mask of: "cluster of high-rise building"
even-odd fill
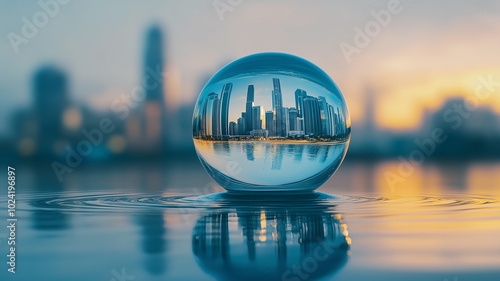
[[[224,85],[220,95],[214,92],[210,93],[202,103],[198,115],[195,119],[195,130],[194,135],[201,138],[257,137],[298,137],[302,136],[315,137],[333,137],[342,136],[348,133],[343,109],[332,105],[327,102],[325,97],[317,97],[309,96],[305,90],[299,89],[295,90],[295,107],[284,107],[280,82],[279,78],[272,78],[273,86],[271,94],[272,100],[272,110],[266,110],[260,105],[255,105],[255,88],[253,84],[248,85],[246,98],[245,109],[237,120],[229,122],[229,102],[233,86],[231,82]]]
[[[223,86],[220,97],[214,92],[210,93],[205,100],[204,105],[202,108],[201,116],[199,118],[198,131],[204,136],[226,136],[231,134],[231,129],[228,124],[229,114],[229,102],[230,96],[232,89],[232,83],[228,83]]]

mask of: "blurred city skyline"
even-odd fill
[[[150,1],[137,6],[132,2],[120,2],[121,5],[71,1],[58,9],[58,13],[26,44],[21,44],[16,55],[6,35],[0,57],[3,65],[1,86],[6,100],[1,106],[2,119],[12,113],[12,109],[30,103],[30,77],[35,69],[44,63],[55,63],[69,73],[70,91],[77,101],[84,102],[97,109],[106,109],[115,97],[140,83],[143,31],[154,22],[159,23],[166,35],[166,55],[168,63],[167,104],[171,108],[194,103],[202,84],[225,63],[249,54],[268,51],[278,51],[298,55],[315,63],[331,76],[345,95],[355,124],[363,119],[365,106],[363,99],[365,87],[373,87],[380,98],[376,102],[376,125],[399,130],[419,128],[425,109],[437,110],[449,97],[467,95],[473,92],[480,76],[499,75],[499,56],[492,56],[500,45],[495,32],[500,26],[500,20],[495,13],[500,7],[497,1],[481,1],[481,5],[464,1],[422,2],[401,1],[402,12],[392,16],[391,22],[358,54],[353,55],[351,64],[346,61],[339,46],[343,41],[352,44],[356,27],[362,28],[374,19],[371,12],[386,9],[386,1],[361,1],[339,5],[334,1],[325,1],[318,5],[296,1],[288,1],[286,6],[267,1],[244,2],[224,14],[222,20],[210,0],[189,3]],[[24,17],[28,18],[41,9],[36,1],[19,3],[13,2],[2,11],[2,34],[21,33]],[[496,112],[500,112],[500,98],[496,97],[482,103],[493,108]],[[8,126],[1,124],[0,135],[8,134]],[[86,11],[92,11],[93,22],[88,22]],[[273,14],[276,9],[281,12],[277,15]],[[54,38],[65,38],[62,42]]]
[[[71,2],[58,6],[57,12],[24,44],[13,46],[9,40],[9,33],[22,34],[24,26],[37,12],[44,11],[37,1],[19,3],[13,2],[0,13],[5,24],[0,29],[5,36],[0,55],[2,63],[0,83],[4,101],[0,105],[0,118],[8,121],[0,123],[0,139],[16,140],[13,124],[17,111],[34,107],[33,80],[35,73],[46,66],[55,67],[61,71],[66,84],[66,98],[96,119],[110,113],[114,104],[143,84],[147,69],[147,30],[156,26],[162,33],[163,46],[154,62],[161,65],[162,95],[148,106],[141,101],[141,108],[161,107],[153,111],[163,114],[161,126],[168,126],[171,134],[179,137],[162,143],[173,148],[192,149],[190,121],[195,101],[202,87],[215,72],[230,61],[252,53],[274,51],[294,54],[315,63],[333,78],[344,95],[350,111],[353,127],[352,152],[395,155],[411,151],[415,137],[425,137],[434,127],[442,125],[448,128],[452,125],[442,120],[447,107],[453,109],[452,103],[469,102],[486,80],[496,90],[489,97],[477,99],[478,107],[457,131],[451,130],[464,142],[457,149],[475,144],[470,153],[476,149],[487,150],[500,136],[498,129],[500,106],[498,90],[500,56],[492,56],[500,46],[495,32],[500,26],[500,20],[495,13],[500,4],[494,1],[481,1],[482,6],[465,1],[423,2],[400,1],[401,13],[390,15],[390,20],[360,51],[347,59],[339,46],[343,43],[354,44],[367,24],[375,22],[388,5],[385,1],[363,1],[342,4],[326,1],[317,6],[298,1],[289,1],[286,6],[274,2],[262,1],[243,2],[221,15],[210,1],[184,3],[152,1],[137,6],[132,2],[122,2],[118,5]],[[114,139],[116,146],[131,148],[124,135]],[[92,11],[94,21],[89,22],[84,11]],[[85,127],[80,128],[90,130],[96,126]],[[73,110],[68,116],[76,116]],[[135,115],[125,118],[133,120]]]

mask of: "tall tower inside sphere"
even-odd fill
[[[280,80],[277,78],[273,78],[273,110],[275,114],[275,130],[276,136],[280,137],[285,135],[283,124],[283,112],[282,95],[281,91]]]
[[[252,109],[254,105],[254,85],[248,85],[247,95],[246,106],[245,122],[246,126],[246,133],[249,134],[252,129]]]

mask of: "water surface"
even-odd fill
[[[497,280],[500,274],[500,165],[495,163],[431,164],[414,172],[396,185],[387,182],[387,173],[397,173],[399,162],[362,163],[349,161],[340,168],[337,174],[316,192],[305,196],[240,197],[225,193],[213,184],[198,162],[188,160],[174,163],[141,165],[126,164],[97,167],[79,167],[62,183],[52,180],[48,168],[26,165],[18,167],[18,266],[15,278],[4,269],[0,273],[0,280],[119,280],[125,276],[139,280],[453,280]],[[1,262],[5,264],[7,230],[3,226],[0,231]],[[2,195],[0,209],[4,215],[6,197]]]

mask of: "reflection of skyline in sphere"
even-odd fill
[[[196,150],[202,162],[214,179],[225,188],[229,190],[260,191],[282,190],[295,191],[313,190],[318,187],[332,175],[341,163],[346,152],[350,136],[350,119],[346,104],[341,93],[327,74],[311,63],[294,56],[275,53],[266,53],[253,55],[240,59],[228,65],[214,75],[204,88],[197,102],[193,118],[193,134]],[[326,152],[326,156],[310,154],[306,159],[295,153],[302,153],[304,145],[318,147],[314,150]],[[261,157],[247,157],[255,151]],[[228,143],[220,146],[217,142]]]
[[[293,280],[306,276],[308,280],[316,280],[332,275],[344,265],[347,260],[350,241],[346,224],[344,224],[340,214],[335,214],[323,212],[299,213],[282,210],[268,210],[256,208],[250,211],[224,212],[211,214],[203,217],[198,220],[193,233],[193,251],[203,269],[214,276],[218,280]]]
[[[320,109],[319,114],[323,110],[328,116],[319,116],[317,121],[326,120],[320,126],[322,131],[315,132],[318,134],[332,135],[336,123],[340,123],[336,129],[340,132],[346,117],[343,106],[335,106],[343,103],[339,98],[328,94],[327,90],[313,83],[288,77],[283,75],[274,75],[272,79],[266,76],[248,77],[244,77],[237,79],[231,79],[208,86],[203,90],[210,92],[212,100],[218,97],[216,102],[221,103],[222,90],[225,86],[230,84],[231,88],[228,110],[228,127],[230,126],[230,122],[234,122],[238,129],[241,127],[252,127],[242,131],[237,131],[232,135],[242,135],[246,132],[256,129],[268,129],[276,127],[276,101],[273,102],[274,97],[278,95],[273,93],[273,89],[274,83],[281,88],[282,109],[288,111],[283,113],[283,116],[288,116],[287,120],[282,120],[288,132],[306,130],[307,123],[304,124],[304,120],[308,118],[315,118],[314,112],[314,108],[316,101]],[[266,115],[269,111],[273,113],[273,118],[271,121],[275,124],[267,124],[268,119]],[[239,117],[246,121],[251,119],[250,123],[245,122],[244,126],[238,126],[238,121]],[[318,98],[311,98],[306,100],[306,108],[304,108],[304,98],[310,96],[313,92]],[[256,109],[257,106],[260,117],[253,117],[253,113]],[[278,136],[278,133],[270,131],[270,136]],[[262,123],[254,127],[255,120]],[[213,108],[213,101],[207,107]],[[304,115],[305,110],[310,115]],[[211,135],[216,136],[215,130]],[[312,129],[306,133],[313,133]],[[287,92],[292,94],[282,94]],[[287,136],[283,134],[280,136]]]

